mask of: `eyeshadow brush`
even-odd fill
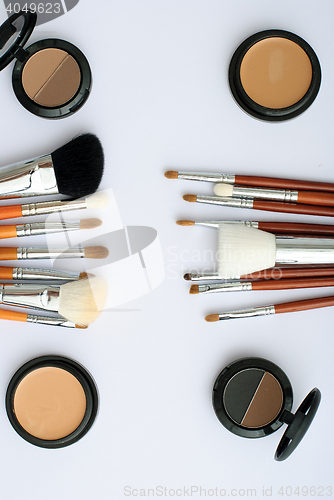
[[[77,325],[73,322],[69,321],[64,318],[58,317],[53,317],[38,315],[29,314],[0,308],[0,319],[3,320],[17,321],[31,323],[71,328],[75,328],[84,329],[88,327],[85,325]]]
[[[0,303],[7,305],[36,309],[55,312],[59,314],[64,318],[80,326],[87,326],[97,318],[104,307],[107,296],[107,286],[106,281],[98,277],[79,280],[59,285],[25,284],[0,284]]]
[[[109,254],[108,248],[101,246],[88,246],[86,247],[60,248],[38,247],[0,247],[0,261],[13,260],[43,259],[72,258],[82,258],[101,259],[106,258]]]
[[[269,188],[247,187],[221,183],[219,183],[214,185],[214,192],[216,196],[220,196],[226,198],[239,198],[246,197],[244,198],[271,200],[276,201],[297,203],[313,205],[328,206],[334,206],[334,193],[329,193],[313,191],[280,190]]]
[[[246,281],[241,281],[237,280],[216,284],[191,285],[189,293],[194,294],[236,291],[249,291],[272,290],[285,290],[289,289],[312,288],[334,286],[334,277],[327,277],[326,277],[290,279],[282,279]]]
[[[78,230],[91,229],[101,226],[103,222],[99,219],[95,219],[84,219],[80,221],[70,222],[49,222],[51,223],[40,222],[27,224],[11,225],[0,225],[0,239],[5,239],[9,238],[39,235],[47,235],[62,232],[66,232]]]
[[[270,280],[278,280],[286,278],[304,278],[334,276],[334,267],[329,267],[289,267],[285,268],[275,267],[252,273],[240,276],[240,279],[245,280],[257,280],[261,279]],[[218,273],[186,273],[183,278],[187,281],[225,281],[224,279],[219,277]]]
[[[94,275],[89,275],[85,272],[77,273],[68,273],[68,272],[51,269],[21,268],[23,267],[12,267],[0,266],[0,279],[5,280],[12,280],[16,281],[23,280],[31,280],[58,281],[62,281],[66,282],[78,280],[87,278]]]
[[[76,137],[66,144],[49,154],[30,160],[0,168],[0,198],[11,198],[61,194],[71,197],[82,197],[94,193],[98,188],[103,174],[104,162],[104,155],[100,141],[95,135],[87,133]]]
[[[190,194],[187,194],[182,197],[186,202],[194,202],[215,205],[228,207],[252,209],[266,211],[288,213],[312,215],[334,217],[334,207],[321,206],[284,202],[278,202],[267,200],[257,200],[249,198],[232,198],[216,196],[203,196]]]
[[[0,220],[3,220],[21,217],[43,215],[85,209],[101,209],[106,207],[109,203],[109,199],[107,195],[101,191],[85,198],[81,198],[67,201],[53,201],[32,203],[28,204],[12,205],[0,206]]]
[[[298,223],[282,222],[252,221],[232,220],[226,221],[201,221],[179,220],[175,223],[182,226],[205,226],[218,229],[220,224],[240,224],[269,232],[296,235],[327,235],[334,236],[334,225]]]
[[[330,183],[281,178],[254,176],[236,175],[232,174],[220,173],[188,172],[182,171],[167,171],[164,176],[170,179],[180,179],[201,181],[218,183],[235,184],[246,186],[251,186],[255,187],[259,186],[272,188],[309,190],[314,191],[334,192],[334,184]]]
[[[206,316],[205,319],[208,322],[215,322],[220,320],[224,320],[242,318],[257,316],[261,316],[284,313],[301,311],[332,306],[334,305],[334,296],[329,296],[325,297],[322,297],[297,301],[287,302],[273,305],[261,306],[216,314],[211,314]]]

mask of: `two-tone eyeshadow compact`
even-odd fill
[[[284,30],[267,30],[255,34],[246,39],[236,50],[231,60],[229,68],[229,83],[234,98],[244,111],[257,118],[269,121],[280,121],[292,118],[300,114],[310,106],[316,97],[321,83],[321,68],[316,54],[309,44],[299,36]]]
[[[94,382],[91,376],[83,366],[71,359],[60,356],[42,356],[29,361],[19,368],[12,378],[8,386],[6,397],[6,408],[8,417],[13,427],[22,438],[37,446],[45,448],[60,448],[73,444],[83,437],[91,427],[96,417],[98,406],[98,393]]]
[[[215,382],[213,390],[213,407],[220,422],[231,432],[241,437],[255,438],[267,436],[279,429],[284,423],[288,425],[275,453],[275,459],[279,461],[285,460],[296,448],[308,429],[317,411],[321,397],[320,391],[315,387],[307,396],[294,414],[290,412],[293,401],[293,396],[291,384],[285,373],[276,365],[272,362],[262,358],[242,358],[232,363],[222,370]]]
[[[9,17],[5,23],[0,26],[0,71],[9,65],[12,61],[16,60],[13,70],[12,81],[14,92],[20,103],[29,111],[38,116],[55,119],[65,117],[74,113],[85,103],[90,93],[92,78],[89,64],[83,53],[74,45],[64,40],[51,38],[38,41],[27,47],[25,46],[34,29],[38,14],[28,11],[21,11]]]

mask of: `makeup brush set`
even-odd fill
[[[103,209],[108,203],[108,197],[102,193],[95,193],[99,186],[103,174],[104,158],[102,146],[98,138],[92,134],[82,134],[50,154],[6,167],[0,168],[0,197],[4,199],[61,194],[71,198],[62,201],[54,200],[26,204],[0,205],[0,220],[20,217],[44,215],[83,209]],[[0,284],[0,304],[30,308],[58,313],[58,318],[0,309],[0,319],[5,319],[76,328],[85,328],[96,319],[103,307],[107,293],[106,284],[103,279],[86,273],[72,273],[55,270],[0,266],[0,279],[23,283]],[[107,258],[109,252],[106,247],[96,246],[55,248],[49,247],[6,247],[0,247],[0,261],[47,259],[76,259],[80,258],[99,259]],[[39,235],[49,235],[57,233],[98,228],[103,222],[97,218],[88,218],[77,221],[38,222],[23,224],[0,225],[0,239]]]
[[[188,273],[183,277],[189,281],[201,283],[191,285],[190,294],[197,294],[233,291],[276,290],[325,287],[334,286],[334,225],[287,222],[253,221],[197,221],[181,220],[176,223],[182,226],[205,226],[218,229],[217,273]],[[165,176],[170,179],[181,179],[214,182],[214,197],[206,196],[186,195],[182,197],[187,201],[234,207],[247,208],[301,214],[334,216],[334,184],[328,183],[266,177],[205,173],[166,171]],[[210,322],[227,319],[283,313],[325,307],[334,305],[334,296],[316,298],[208,315],[205,319]]]

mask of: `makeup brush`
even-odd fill
[[[332,306],[334,305],[334,296],[327,296],[318,298],[289,302],[274,305],[262,306],[216,314],[211,314],[205,317],[205,320],[209,322],[215,322],[221,320],[244,318],[254,316],[263,316],[267,315],[301,311]]]
[[[12,225],[0,225],[0,239],[5,239],[14,237],[18,237],[40,235],[45,235],[63,232],[67,232],[77,230],[92,229],[102,225],[102,221],[99,219],[95,219],[84,219],[80,221],[72,222],[59,222],[49,223],[41,222],[28,224]]]
[[[0,303],[8,305],[17,306],[56,312],[68,320],[80,326],[87,326],[97,318],[104,307],[107,296],[107,285],[105,280],[98,277],[97,277],[66,283],[59,286],[54,285],[20,284],[5,284],[0,285]]]
[[[106,247],[100,246],[86,246],[88,247],[59,248],[37,247],[0,247],[0,260],[16,260],[39,259],[73,258],[82,258],[101,259],[105,258],[109,255],[109,251]]]
[[[194,202],[228,207],[252,209],[275,212],[313,215],[334,217],[334,207],[330,207],[295,203],[257,200],[249,198],[225,198],[218,196],[210,197],[212,196],[202,196],[190,194],[187,194],[182,197],[186,202]]]
[[[56,281],[62,281],[66,282],[93,277],[93,275],[83,272],[74,274],[62,271],[51,269],[21,268],[23,267],[12,267],[0,266],[0,279],[5,280],[33,280]]]
[[[0,198],[12,198],[32,196],[61,194],[71,197],[82,197],[94,193],[98,188],[103,174],[104,162],[104,155],[100,141],[95,135],[87,133],[76,137],[66,144],[49,154],[30,160],[0,168]]]
[[[240,279],[248,279],[257,280],[261,279],[270,280],[280,280],[284,278],[303,278],[334,276],[334,267],[297,267],[285,268],[275,267],[252,273],[240,276]],[[223,279],[218,276],[218,273],[186,273],[183,278],[187,281],[222,281]]]
[[[246,226],[252,227],[266,231],[276,233],[299,235],[297,234],[305,235],[330,235],[334,236],[334,225],[298,223],[282,222],[250,221],[235,220],[223,221],[201,221],[179,220],[175,223],[182,226],[205,226],[219,229],[219,224],[242,224]]]
[[[214,192],[216,196],[238,198],[244,197],[254,199],[258,199],[271,200],[285,202],[290,202],[313,205],[328,206],[334,206],[334,193],[330,193],[311,191],[282,190],[269,188],[256,188],[232,185],[230,184],[219,183],[214,185]]]
[[[329,183],[280,178],[255,176],[235,175],[234,174],[218,173],[188,172],[168,171],[164,175],[169,179],[180,179],[201,181],[218,183],[235,184],[246,186],[258,186],[279,188],[286,189],[315,190],[329,192],[334,192],[334,183]]]
[[[0,308],[0,319],[5,320],[25,322],[30,323],[34,323],[53,326],[57,326],[71,328],[75,328],[84,329],[88,327],[85,325],[77,325],[74,323],[63,318],[49,317],[48,316],[34,315],[21,312],[13,311]]]
[[[41,202],[28,204],[12,205],[0,206],[0,220],[10,219],[20,217],[40,215],[45,215],[54,213],[85,209],[102,209],[109,205],[109,199],[107,195],[101,191],[85,198],[78,199],[67,201],[57,201]]]
[[[218,266],[218,275],[222,278],[240,278],[241,275],[252,273],[273,267],[277,264],[282,265],[296,264],[309,265],[334,264],[334,238],[319,238],[313,237],[307,238],[287,236],[276,236],[270,233],[254,228],[236,224],[221,224],[218,233],[218,250],[217,254]]]
[[[189,292],[191,294],[222,292],[233,291],[249,291],[272,290],[281,290],[305,288],[312,288],[334,286],[334,277],[322,277],[312,278],[306,277],[308,278],[290,279],[264,280],[248,281],[241,281],[237,280],[216,284],[191,285]]]

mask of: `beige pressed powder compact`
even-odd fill
[[[295,34],[281,30],[267,30],[248,37],[237,49],[232,57],[229,69],[229,82],[232,93],[238,104],[249,114],[260,119],[270,121],[280,121],[292,118],[302,113],[312,104],[319,90],[321,79],[321,71],[318,59],[314,51],[307,42]]]

